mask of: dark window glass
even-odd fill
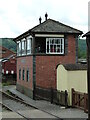
[[[19,80],[21,80],[21,69],[19,69]]]
[[[27,81],[29,81],[29,70],[28,69],[26,74],[27,76]]]
[[[24,81],[25,79],[25,70],[23,68],[22,77]]]

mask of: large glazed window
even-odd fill
[[[26,53],[26,40],[24,40],[26,39],[22,40],[22,55],[25,55]]]
[[[64,54],[64,38],[46,38],[46,53],[49,54]]]
[[[20,56],[21,54],[21,42],[19,40],[17,43],[17,56]]]
[[[27,54],[31,54],[31,39],[33,38],[29,37],[27,39]]]
[[[23,40],[17,41],[17,56],[22,56],[31,54],[31,47],[32,37],[30,36],[26,38],[21,39]]]

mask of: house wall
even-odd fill
[[[65,91],[66,89],[68,92],[68,101],[69,105],[72,105],[72,96],[71,89],[73,88],[77,91],[85,93],[87,93],[87,71],[85,70],[80,70],[74,71],[76,70],[71,71],[67,71],[63,66],[64,65],[59,65],[57,69],[57,89],[61,91],[61,90]],[[65,74],[66,77],[64,77]]]
[[[76,71],[68,71],[67,75],[68,74],[67,82],[68,80],[67,84],[68,82],[67,87],[68,85],[68,90],[70,98],[69,97],[70,101],[70,104],[72,104],[72,96],[71,89],[73,88],[77,91],[84,93],[87,93],[87,71],[85,70],[80,70]]]
[[[16,58],[13,59],[12,57],[11,59],[5,62],[2,62],[2,66],[3,74],[6,74],[6,71],[8,71],[8,74],[12,74],[11,71],[15,72],[13,73],[16,74]]]
[[[62,90],[63,91],[68,90],[68,85],[67,87],[68,82],[67,84],[68,80],[67,82],[68,77],[67,74],[67,69],[66,71],[63,65],[59,65],[59,66],[57,70],[57,90]]]
[[[17,90],[18,90],[23,93],[31,97],[33,97],[33,57],[31,56],[27,56],[25,57],[21,57],[17,58],[17,88],[16,86]],[[29,80],[27,83],[26,78],[26,70],[29,69]],[[24,68],[25,70],[25,80],[22,80],[22,72]],[[19,80],[19,69],[21,69],[21,80]]]
[[[68,63],[76,63],[76,45],[75,47],[76,41],[73,35],[69,35],[68,37],[67,35],[67,45],[68,43],[67,52],[65,55],[59,56],[58,55],[56,56],[57,55],[49,56],[51,55],[47,56],[36,56],[36,86],[39,86],[45,88],[52,88],[50,87],[55,88],[57,88],[56,77],[56,67],[59,63],[63,64],[66,63],[70,64]]]

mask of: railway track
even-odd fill
[[[12,111],[9,107],[1,102],[0,103],[1,108],[2,106],[2,110],[5,109],[9,111]]]
[[[0,101],[0,106],[1,104],[3,109],[3,107],[8,110],[16,113],[20,116],[24,118],[26,120],[33,120],[30,118],[28,118],[21,112],[20,111],[36,109],[36,108],[33,107],[33,109],[31,106],[21,99],[15,97],[10,95],[5,92],[0,91],[0,94],[2,94],[2,104]]]
[[[17,114],[27,120],[32,120],[32,118],[28,118],[27,115],[26,115],[21,111],[29,111],[29,113],[31,109],[31,111],[34,110],[32,111],[36,110],[41,111],[45,113],[50,115],[56,119],[54,120],[60,120],[60,118],[58,118],[58,117],[44,111],[40,110],[39,110],[35,107],[34,107],[27,103],[23,100],[15,95],[10,95],[5,92],[1,91],[0,90],[0,94],[2,94],[2,102],[3,106],[4,106],[8,107],[6,108],[13,112],[17,113]]]

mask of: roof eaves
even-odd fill
[[[18,40],[22,39],[27,36],[30,35],[30,30],[27,31],[17,37],[13,39],[15,42]]]
[[[83,34],[83,32],[79,30],[75,29],[76,28],[71,27],[62,23],[61,23],[59,21],[55,21],[55,20],[49,18],[47,21],[45,21],[40,24],[39,24],[34,27],[30,29],[24,33],[13,39],[14,41],[20,40],[21,39],[29,35],[29,34],[33,34],[33,33],[42,33],[42,31],[41,32],[39,31],[39,32],[38,31],[34,31],[39,28],[38,27],[41,27],[48,22],[52,21],[60,25],[60,24],[71,29],[75,30],[75,31],[68,31],[68,32],[56,32],[57,33],[77,34],[80,35]],[[48,31],[45,32],[48,33]],[[51,33],[53,33],[53,31]],[[76,31],[76,32],[75,31]],[[50,33],[50,32],[49,33]]]
[[[88,32],[81,37],[83,37],[90,36],[90,31]]]
[[[62,24],[62,25],[70,28],[77,31],[81,34],[83,34],[83,32],[77,29],[65,24],[61,23],[61,22],[50,19],[51,20],[58,23],[58,24]],[[72,33],[71,30],[70,33]]]

